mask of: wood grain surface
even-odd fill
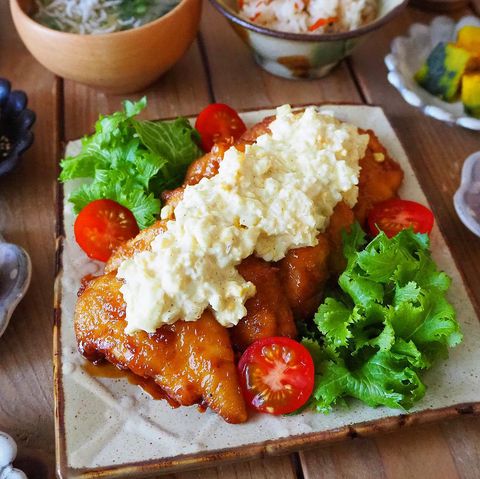
[[[33,258],[33,278],[29,292],[13,316],[11,324],[0,341],[0,429],[10,433],[19,443],[19,455],[16,464],[34,478],[54,478],[54,449],[51,345],[54,254],[54,188],[61,143],[90,132],[99,113],[109,113],[118,109],[122,97],[110,96],[83,86],[56,78],[37,63],[23,47],[12,26],[6,0],[0,0],[0,76],[9,78],[15,87],[27,91],[31,108],[37,112],[36,141],[16,171],[0,180],[0,230],[7,240],[23,245]],[[443,232],[471,291],[474,302],[480,306],[480,241],[461,224],[453,210],[452,195],[458,185],[461,166],[466,155],[480,148],[480,135],[427,118],[404,102],[398,94],[387,82],[383,58],[393,37],[406,31],[412,22],[429,22],[434,15],[410,8],[365,43],[348,62],[343,62],[326,78],[314,81],[290,81],[273,77],[256,66],[249,52],[226,23],[209,5],[205,4],[200,35],[185,57],[155,85],[131,98],[147,94],[150,102],[144,116],[152,118],[194,114],[212,100],[226,102],[239,109],[275,106],[284,102],[301,103],[328,101],[361,102],[381,105],[385,110],[411,158]],[[480,418],[461,418],[447,423],[411,428],[370,439],[362,438],[286,456],[167,476],[171,479],[187,479],[396,478],[480,478]],[[471,6],[480,10],[480,0],[475,0]]]
[[[33,266],[33,273],[30,289],[11,319],[10,325],[0,340],[0,429],[12,434],[19,443],[18,464],[33,477],[52,477],[54,469],[53,394],[52,385],[52,320],[51,307],[53,299],[54,257],[54,193],[59,140],[58,96],[60,82],[50,73],[33,60],[17,37],[10,19],[6,1],[0,1],[0,76],[12,80],[14,89],[23,89],[28,92],[30,108],[38,114],[35,129],[36,141],[17,169],[9,175],[0,178],[0,230],[6,240],[23,246],[30,254]]]

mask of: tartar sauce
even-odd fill
[[[225,327],[235,326],[246,313],[245,303],[256,291],[253,284],[244,280],[235,268],[243,259],[254,254],[268,261],[279,261],[292,248],[317,245],[317,234],[326,229],[335,205],[342,200],[353,206],[358,196],[359,160],[364,156],[369,136],[360,134],[355,126],[341,122],[332,115],[309,107],[296,115],[288,104],[278,108],[275,120],[269,126],[272,134],[264,134],[242,152],[233,147],[226,152],[217,175],[185,189],[183,198],[174,210],[175,220],[168,221],[166,231],[155,238],[149,251],[140,252],[120,265],[117,276],[125,282],[121,289],[127,305],[126,314],[128,334],[141,329],[151,333],[161,326],[178,320],[193,321],[198,320],[204,310],[210,306],[217,321]]]

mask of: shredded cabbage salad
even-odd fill
[[[181,0],[36,0],[37,11],[33,17],[37,22],[54,29],[70,33],[89,34],[104,34],[139,27],[166,14],[178,4]]]

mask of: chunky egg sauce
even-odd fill
[[[232,146],[226,153],[216,176],[202,179],[199,183],[185,189],[183,198],[174,210],[175,219],[168,222],[166,231],[154,240],[150,250],[137,253],[120,265],[117,276],[125,281],[121,290],[127,305],[126,314],[128,334],[138,330],[153,332],[164,324],[170,324],[178,320],[193,321],[199,319],[205,308],[210,308],[218,322],[226,327],[234,326],[246,315],[245,302],[255,294],[255,285],[243,279],[235,267],[252,253],[268,261],[279,261],[292,248],[317,245],[317,234],[325,231],[334,208],[341,200],[353,207],[358,198],[359,160],[364,156],[369,136],[361,134],[355,126],[343,122],[310,106],[300,113],[294,113],[289,105],[277,109],[276,119],[269,126],[271,133],[262,135],[242,152]]]

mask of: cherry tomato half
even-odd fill
[[[236,140],[246,131],[246,127],[236,111],[227,105],[219,103],[215,103],[208,106],[200,112],[195,123],[195,127],[201,135],[201,139],[202,147],[205,152],[209,152],[215,143],[222,142],[232,142]]]
[[[247,404],[259,411],[276,415],[291,413],[304,405],[312,393],[314,385],[314,364],[309,352],[303,345],[291,339],[284,337],[270,337],[258,340],[251,344],[242,355],[238,365],[242,390]]]
[[[110,257],[113,251],[121,244],[127,240],[132,238],[138,234],[139,228],[134,216],[130,210],[112,200],[106,199],[100,199],[90,203],[82,209],[76,219],[74,226],[74,232],[77,243],[90,258],[102,261],[107,261]]]
[[[411,227],[417,233],[430,233],[433,227],[434,221],[434,216],[430,209],[416,202],[399,199],[394,198],[377,204],[371,211],[368,216],[368,223],[371,234],[375,237],[381,229],[390,238],[394,236],[402,230]]]

